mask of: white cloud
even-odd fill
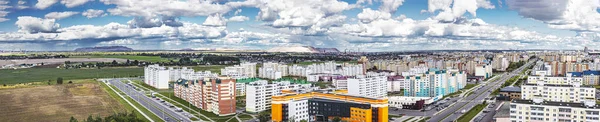
[[[476,10],[479,8],[492,9],[496,7],[494,6],[493,6],[489,0],[453,0],[455,1],[449,0],[429,0],[428,3],[428,11],[432,13],[438,11],[436,10],[441,10],[438,14],[438,15],[434,17],[434,19],[445,22],[453,22],[464,15],[467,12],[474,16],[476,16]]]
[[[66,18],[74,15],[79,14],[79,12],[70,11],[67,11],[63,12],[52,12],[45,15],[45,18],[48,19],[54,19],[58,20]]]
[[[391,18],[391,14],[387,12],[383,12],[370,9],[371,8],[365,8],[367,9],[363,9],[363,11],[357,15],[357,17],[361,22],[366,23],[370,23],[372,21],[380,19],[389,19]]]
[[[38,0],[38,1],[35,5],[36,8],[41,9],[45,9],[58,2],[58,0]]]
[[[28,2],[19,0],[17,3],[17,4],[16,8],[20,10],[21,9],[26,9],[30,7],[28,6],[24,5]]]
[[[403,4],[404,0],[381,0],[382,2],[381,6],[380,6],[379,10],[385,12],[392,13],[396,12],[397,8]]]
[[[6,1],[0,0],[0,22],[8,21],[10,19],[5,18],[5,16],[10,12],[6,11],[4,10],[12,7],[7,5],[8,3],[9,5],[9,1]]]
[[[249,20],[249,18],[245,16],[234,16],[228,19],[227,20],[227,21],[234,22],[241,22]]]
[[[45,19],[43,20],[39,18],[29,17],[19,17],[19,21],[16,22],[19,27],[19,32],[31,32],[29,33],[8,33],[0,34],[0,40],[11,41],[27,40],[34,41],[71,40],[94,39],[104,39],[127,38],[135,39],[138,38],[142,39],[155,38],[159,39],[164,38],[193,39],[211,39],[223,37],[228,34],[224,27],[214,27],[206,26],[190,23],[183,23],[183,26],[179,27],[174,27],[163,25],[163,26],[147,28],[133,28],[128,25],[112,23],[103,26],[83,25],[79,25],[58,29],[58,24],[55,24],[53,19]],[[54,26],[49,25],[54,24]]]
[[[104,16],[106,15],[103,10],[87,9],[89,10],[84,11],[82,14],[82,16],[84,16],[88,18],[92,18]]]
[[[600,32],[600,22],[596,20],[600,20],[600,13],[597,11],[600,7],[600,1],[596,0],[549,0],[529,1],[507,0],[506,2],[509,7],[510,8],[519,12],[519,14],[527,18],[532,18],[538,20],[543,21],[548,24],[549,27],[558,29],[562,29],[578,31],[587,31]]]
[[[66,7],[70,8],[82,5],[88,2],[95,1],[93,0],[63,0],[60,2],[66,6]]]
[[[168,0],[142,0],[144,1],[136,0],[99,0],[106,4],[113,4],[117,7],[106,10],[112,15],[145,17],[150,18],[160,16],[169,16],[173,17],[186,16],[190,17],[201,16],[207,16],[215,13],[219,13],[223,14],[231,10],[232,7],[222,4],[218,4],[211,1],[200,1],[192,0],[188,1]]]
[[[104,45],[134,45],[140,43],[139,41],[131,39],[120,39],[116,40],[110,41],[104,41],[97,44]]]
[[[203,24],[203,25],[210,26],[225,26],[226,24],[226,20],[222,15],[217,13],[218,14],[211,15],[207,17]]]
[[[22,16],[17,18],[18,19],[15,24],[17,25],[19,29],[18,31],[21,32],[30,33],[34,33],[43,32],[41,33],[50,32],[56,32],[56,30],[60,27],[58,23],[57,22],[56,24],[54,19],[44,19],[28,16]]]

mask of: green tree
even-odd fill
[[[67,83],[71,84],[74,82],[70,81]]]
[[[341,122],[342,121],[340,117],[337,117],[333,118],[332,122]]]
[[[268,122],[270,120],[270,116],[268,112],[263,112],[259,114],[258,118],[260,122]]]
[[[57,80],[57,84],[63,84],[63,78],[62,77],[58,77]]]
[[[77,118],[76,120],[72,115],[69,121],[70,122],[78,122]]]

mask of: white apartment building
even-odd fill
[[[201,72],[203,71],[199,71],[197,72],[187,73],[182,75],[181,78],[184,79],[194,80],[195,79],[212,78],[218,77],[218,74],[214,73],[210,72],[212,71],[207,71]]]
[[[361,75],[363,72],[363,68],[362,64],[355,64],[339,65],[334,62],[330,61],[331,62],[327,62],[318,64],[313,64],[305,66],[301,66],[295,65],[289,66],[289,72],[288,70],[289,75],[294,76],[298,76],[307,77],[312,74],[319,74],[323,73],[328,74],[337,74],[345,76],[350,76]]]
[[[281,64],[277,63],[273,63],[269,62],[270,63],[263,63],[263,67],[260,67],[258,76],[262,78],[274,79],[278,79],[284,76],[288,76],[288,66],[286,65]]]
[[[600,106],[595,104],[595,101],[586,101],[582,103],[558,102],[545,101],[540,99],[536,99],[532,100],[515,100],[511,101],[510,106],[510,118],[511,122],[600,122]]]
[[[282,95],[282,90],[293,90],[310,88],[310,84],[293,84],[288,81],[284,81],[272,83],[268,83],[268,81],[264,80],[261,80],[257,81],[246,84],[246,111],[253,112],[259,112],[270,109],[271,107],[271,97],[275,95]]]
[[[194,73],[194,70],[192,69],[190,69],[186,67],[168,67],[169,75],[169,81],[175,81],[182,78],[186,76],[189,76]]]
[[[383,75],[375,76],[371,76],[359,75],[355,77],[357,78],[348,78],[347,80],[347,84],[348,94],[350,95],[366,97],[377,98],[382,98],[387,97],[387,77]]]
[[[387,92],[398,92],[406,86],[410,85],[410,82],[406,82],[405,77],[401,76],[388,76],[387,79]]]
[[[275,79],[279,79],[283,77],[282,72],[280,71],[278,71],[272,68],[259,68],[259,76],[260,78]]]
[[[547,84],[543,82],[537,82],[537,84],[525,84],[521,86],[521,99],[530,100],[536,98],[542,99],[546,101],[563,102],[570,102],[579,103],[584,101],[588,99],[595,99],[596,89],[592,87],[586,86],[582,86],[580,82],[574,82],[571,84]]]
[[[542,81],[546,84],[572,84],[575,82],[583,82],[583,78],[581,77],[575,77],[571,74],[573,73],[568,73],[567,72],[566,77],[554,77],[542,75],[536,76],[528,76],[527,83],[531,84],[535,84]]]
[[[257,76],[256,69],[256,63],[241,63],[241,64],[233,66],[226,67],[222,69],[221,70],[221,75],[223,75],[234,78],[253,78]]]
[[[492,71],[492,65],[490,64],[480,64],[475,67],[475,76],[480,76],[486,78],[488,78],[492,76],[493,75],[492,73],[493,69]]]
[[[348,89],[348,77],[336,77],[338,78],[333,78],[332,83],[332,84],[335,88],[339,90],[342,89]]]
[[[144,70],[144,83],[149,85],[158,89],[167,89],[169,88],[168,83],[170,79],[170,71],[168,70],[164,67],[158,66],[160,65],[156,64],[154,65],[150,65],[145,67]]]

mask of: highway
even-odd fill
[[[175,109],[168,106],[158,100],[149,97],[145,95],[145,93],[141,91],[138,91],[131,86],[128,85],[122,82],[121,83],[121,79],[109,79],[108,82],[124,93],[131,98],[162,119],[168,122],[191,122],[191,120],[185,115],[191,115],[184,112],[176,112]]]
[[[470,95],[465,98],[458,100],[456,104],[450,106],[445,110],[436,115],[431,117],[428,121],[431,122],[450,122],[454,121],[464,114],[458,113],[462,110],[469,111],[473,107],[478,104],[482,103],[482,101],[492,93],[495,89],[500,88],[503,83],[507,80],[514,76],[516,76],[526,67],[530,66],[536,60],[532,60],[515,70],[509,73],[505,73],[501,74],[499,78],[493,81],[488,82],[486,85],[479,89],[472,92],[475,94]]]

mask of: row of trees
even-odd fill
[[[42,54],[40,55],[12,55],[4,56],[0,56],[0,60],[7,60],[24,59],[43,59],[60,58],[67,58],[68,56],[60,54],[61,55],[52,55],[46,54]]]
[[[518,62],[511,62],[508,67],[507,70],[509,72],[513,71],[513,70],[517,69],[522,66],[527,62],[523,61],[520,61]]]
[[[141,122],[145,121],[137,117],[133,111],[130,113],[126,113],[128,112],[122,113],[115,113],[112,115],[104,117],[104,118],[100,116],[93,117],[92,115],[88,116],[88,118],[81,121],[82,122]],[[69,122],[79,122],[76,118],[72,117],[71,117]]]

